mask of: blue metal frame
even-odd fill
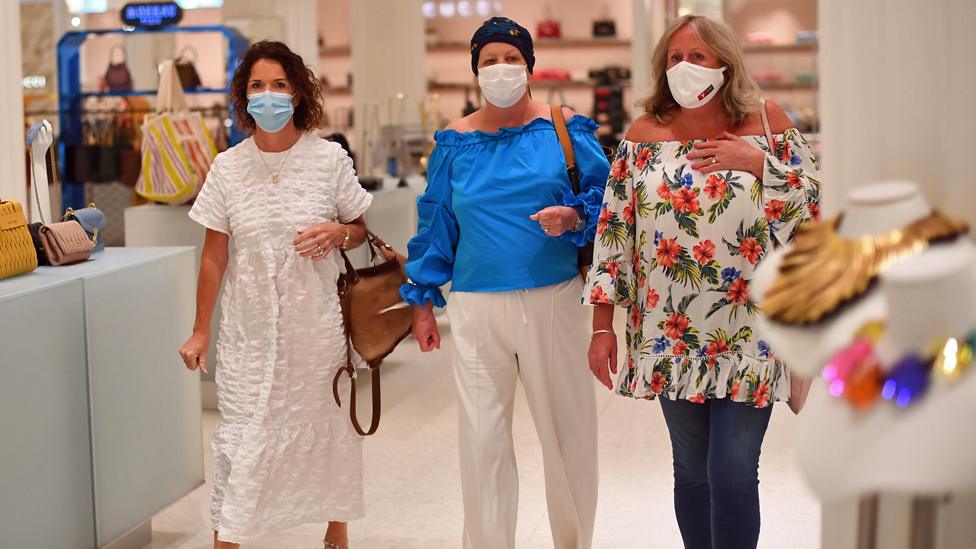
[[[114,97],[155,95],[157,90],[139,90],[127,92],[85,93],[81,91],[80,48],[90,35],[170,33],[185,32],[220,32],[227,38],[228,49],[227,60],[227,89],[184,89],[187,94],[216,93],[230,94],[229,86],[234,73],[249,45],[248,40],[236,29],[223,26],[196,26],[192,27],[167,27],[156,29],[137,29],[133,30],[113,29],[68,32],[58,41],[57,52],[58,59],[60,132],[59,147],[60,171],[65,174],[64,165],[67,147],[82,144],[83,99],[89,97]],[[85,207],[83,182],[63,178],[62,207],[79,209]],[[241,142],[246,136],[233,125],[229,136],[231,145]]]

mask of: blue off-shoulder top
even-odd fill
[[[451,129],[435,133],[436,144],[428,162],[428,182],[426,190],[418,199],[418,233],[409,241],[406,271],[410,281],[400,289],[406,303],[446,305],[440,287],[451,280],[453,292],[500,292],[541,287],[561,283],[578,275],[577,248],[593,241],[610,165],[594,134],[598,124],[586,116],[575,115],[566,123],[574,148],[576,163],[582,174],[580,195],[574,195],[566,171],[565,159],[552,122],[541,118],[517,128],[503,128],[493,133],[477,131],[460,133]],[[530,215],[555,204],[573,207],[585,212],[587,223],[584,231],[566,233],[556,238],[547,236]]]

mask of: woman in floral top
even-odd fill
[[[756,548],[759,533],[758,460],[773,402],[788,400],[791,386],[785,367],[753,329],[759,309],[748,285],[757,266],[775,245],[788,243],[800,223],[817,217],[819,197],[818,165],[808,145],[778,106],[762,101],[743,64],[741,48],[729,27],[700,15],[676,19],[657,46],[653,60],[655,89],[643,104],[646,114],[633,122],[612,166],[597,230],[595,261],[584,299],[595,307],[589,362],[598,380],[621,395],[648,400],[659,397],[671,438],[675,465],[675,510],[686,549]],[[617,340],[613,330],[613,304],[627,308],[626,358],[617,369]]]

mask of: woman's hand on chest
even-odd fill
[[[749,144],[744,138],[728,132],[724,132],[716,139],[694,143],[694,150],[688,153],[687,158],[696,162],[691,165],[692,169],[705,173],[732,170],[750,172],[758,179],[762,179],[765,154],[762,150]]]

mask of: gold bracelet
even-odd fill
[[[345,236],[342,243],[340,245],[340,250],[344,251],[348,251],[348,245],[351,238],[351,234],[347,225],[343,225],[345,232]]]

